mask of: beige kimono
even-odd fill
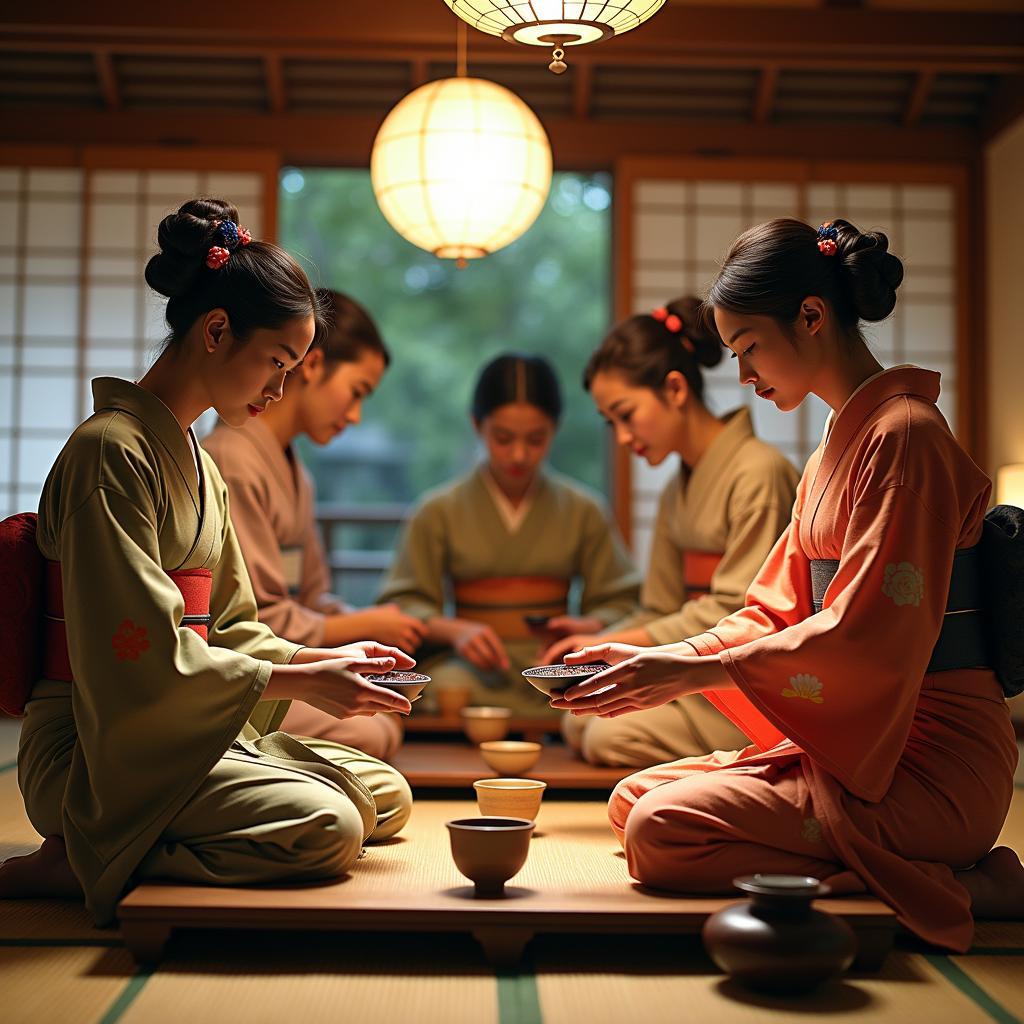
[[[347,608],[330,592],[327,561],[314,516],[314,489],[309,475],[290,446],[284,449],[266,423],[254,418],[242,429],[219,424],[203,442],[203,447],[212,455],[228,488],[234,527],[251,580],[260,620],[279,636],[308,647],[323,647],[325,616],[343,614]],[[340,720],[300,701],[292,702],[280,728],[294,735],[325,739],[359,749],[377,758],[390,759],[402,743],[402,727],[395,715],[385,714]]]
[[[379,599],[397,602],[407,613],[425,619],[449,615],[489,622],[503,640],[511,663],[508,671],[483,672],[448,651],[422,666],[434,679],[434,690],[447,686],[469,688],[474,702],[507,706],[522,714],[554,714],[545,697],[520,677],[522,669],[536,663],[540,645],[523,622],[524,613],[571,614],[594,616],[608,625],[634,609],[640,581],[624,546],[597,499],[575,482],[549,471],[540,472],[532,491],[514,513],[504,508],[483,466],[468,475],[433,492],[424,499],[408,521],[396,559]],[[578,598],[570,591],[578,586]]]
[[[61,565],[68,651],[74,682],[40,679],[27,706],[19,750],[19,781],[30,820],[42,836],[62,835],[70,862],[96,923],[110,923],[123,890],[135,880],[160,877],[219,885],[337,877],[353,867],[363,841],[395,833],[411,809],[408,787],[395,771],[353,749],[320,744],[322,756],[277,728],[287,704],[259,702],[274,665],[290,661],[298,649],[258,622],[251,589],[228,514],[227,491],[215,466],[154,395],[121,379],[101,378],[93,382],[96,413],[74,432],[51,471],[39,503],[38,543],[43,556]],[[208,643],[181,621],[183,597],[166,572],[201,568],[213,570]]]
[[[641,594],[641,610],[611,627],[612,631],[644,626],[654,645],[670,644],[704,631],[742,606],[747,588],[790,519],[798,478],[796,470],[779,451],[754,436],[749,410],[742,408],[724,417],[725,426],[691,472],[669,482],[660,498],[648,568]],[[566,717],[562,733],[592,763],[643,767],[718,750],[732,750],[748,745],[747,737],[701,695],[695,694],[659,708],[611,719]],[[708,566],[708,577],[693,580],[695,563],[699,574],[702,562]]]

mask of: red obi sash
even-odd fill
[[[506,639],[526,639],[532,635],[523,616],[530,615],[560,616],[566,613],[569,585],[569,580],[553,577],[495,577],[475,580],[455,581],[453,585],[457,617],[484,623],[491,626],[499,637]]]
[[[723,557],[723,553],[686,550],[682,555],[682,569],[686,595],[687,599],[703,596],[710,593],[713,576]]]
[[[5,628],[0,633],[0,710],[20,717],[37,681],[42,678],[72,682],[72,674],[67,647],[60,564],[42,558],[35,541],[37,516],[33,513],[22,513],[0,522],[0,576],[6,584],[0,592],[0,614],[5,620]],[[210,622],[211,569],[175,570],[167,574],[181,592],[185,606],[181,625],[192,629],[207,641]]]

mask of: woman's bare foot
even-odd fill
[[[39,849],[29,855],[9,858],[0,864],[0,899],[47,898],[70,899],[83,899],[83,894],[80,884],[70,868],[63,839],[59,837],[47,837]]]
[[[956,873],[956,878],[967,890],[971,898],[972,915],[977,919],[1024,920],[1024,866],[1014,851],[1008,847],[1002,846],[995,848],[970,869]]]

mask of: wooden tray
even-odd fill
[[[405,743],[391,761],[414,788],[448,788],[470,790],[474,780],[499,777],[484,761],[476,747],[465,741],[459,742],[419,741]],[[607,768],[588,765],[564,744],[553,743],[544,747],[537,763],[530,771],[522,774],[526,777],[547,782],[550,788],[611,791],[615,784],[636,770],[629,768]]]
[[[537,933],[636,934],[698,934],[706,918],[733,899],[687,898],[645,891],[630,880],[619,846],[609,828],[603,801],[547,802],[538,813],[538,827],[525,868],[507,884],[504,898],[479,900],[452,860],[445,821],[478,813],[474,802],[419,801],[402,838],[369,850],[348,879],[335,883],[303,887],[223,888],[150,884],[139,886],[121,902],[118,913],[125,944],[138,962],[149,963],[159,960],[173,929],[227,929],[431,932],[471,932],[496,967],[517,964],[528,941]],[[897,923],[893,911],[874,899],[856,898],[817,900],[815,905],[844,917],[860,939],[859,970],[878,970],[892,942]]]

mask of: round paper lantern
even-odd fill
[[[631,30],[650,18],[664,5],[665,0],[514,0],[444,0],[450,9],[461,19],[478,30],[517,43],[555,48],[554,59],[549,67],[558,74],[564,71],[561,47],[581,45],[605,39]]]
[[[488,80],[461,77],[430,82],[404,97],[386,117],[374,142],[371,160],[371,181],[380,208],[393,227],[408,240],[442,258],[463,260],[485,256],[512,242],[528,229],[542,209],[550,188],[552,168],[551,151],[545,131],[533,111],[514,93]]]

